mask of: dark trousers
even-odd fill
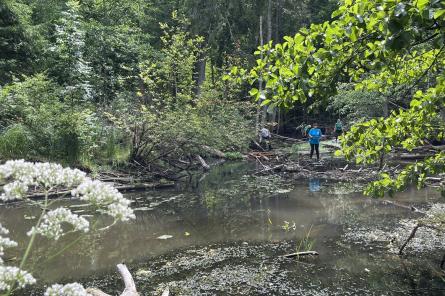
[[[311,158],[313,157],[314,149],[316,152],[317,160],[319,160],[319,144],[310,144],[311,148],[310,157]]]

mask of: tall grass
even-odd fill
[[[6,160],[7,159],[11,159],[28,158],[32,156],[34,152],[32,143],[31,134],[25,126],[21,124],[15,124],[8,127],[2,132],[0,132],[0,159]]]

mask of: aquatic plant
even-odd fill
[[[39,206],[42,210],[36,224],[26,233],[30,238],[18,267],[5,265],[2,257],[6,248],[17,247],[17,243],[5,236],[10,232],[0,224],[0,291],[5,291],[5,295],[9,295],[17,289],[33,284],[37,281],[29,272],[25,271],[27,260],[35,243],[36,236],[40,235],[49,239],[56,240],[70,233],[87,233],[93,228],[87,218],[73,213],[65,207],[50,208],[54,201],[48,200],[51,195],[61,191],[83,202],[101,214],[107,214],[113,218],[113,222],[100,230],[108,228],[119,221],[127,221],[135,218],[134,212],[130,207],[130,201],[124,198],[122,194],[111,185],[90,179],[85,173],[77,169],[65,168],[58,164],[50,163],[35,163],[22,160],[11,160],[0,166],[0,184],[4,183],[3,192],[0,196],[0,201],[6,202],[16,200],[21,200],[26,203]],[[89,295],[80,284],[74,283],[63,286],[55,285],[47,289],[45,295],[49,296],[56,295],[74,295],[78,296]],[[43,192],[43,200],[37,202],[29,192],[36,189]],[[68,246],[54,256],[60,255]]]

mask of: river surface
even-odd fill
[[[112,295],[122,291],[122,284],[115,270],[115,264],[125,262],[132,272],[142,295],[158,295],[168,285],[173,295],[445,295],[444,273],[440,271],[439,264],[442,250],[399,257],[391,253],[386,246],[389,242],[369,242],[351,241],[348,235],[356,229],[379,227],[391,228],[400,218],[415,218],[416,214],[402,208],[364,197],[354,184],[326,182],[322,180],[292,180],[271,176],[253,176],[246,174],[254,168],[244,163],[229,163],[214,169],[207,175],[195,179],[184,187],[170,190],[133,193],[127,195],[133,202],[137,217],[133,222],[118,224],[106,231],[94,231],[73,242],[76,237],[65,237],[54,243],[39,238],[28,269],[32,271],[42,285],[58,282],[80,281],[87,286],[99,286]],[[0,223],[10,229],[12,238],[23,248],[27,239],[25,234],[33,224],[39,212],[36,208],[9,205],[0,207]],[[430,190],[417,191],[413,189],[396,195],[394,201],[423,208],[434,202],[443,201],[437,192]],[[281,255],[310,249],[317,251],[320,256],[296,259],[284,259]],[[63,200],[59,204],[68,205],[76,213],[88,215],[88,210],[79,206],[75,201]],[[111,221],[101,217],[91,217],[99,228]],[[40,295],[38,288],[33,288],[22,295]],[[66,244],[73,245],[61,255],[53,257]],[[7,253],[12,260],[17,254]]]

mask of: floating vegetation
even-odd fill
[[[418,225],[420,221],[424,221],[425,217],[421,219],[401,219],[392,227],[380,227],[375,226],[363,227],[350,227],[344,235],[344,239],[359,245],[370,246],[377,246],[387,248],[392,253],[398,253],[403,244],[407,241],[414,228]],[[417,231],[415,235],[406,246],[405,253],[422,253],[444,249],[445,245],[445,232],[435,229],[425,227],[421,227]],[[437,212],[441,213],[445,212],[445,204],[435,204],[425,213],[426,219],[435,216]]]

